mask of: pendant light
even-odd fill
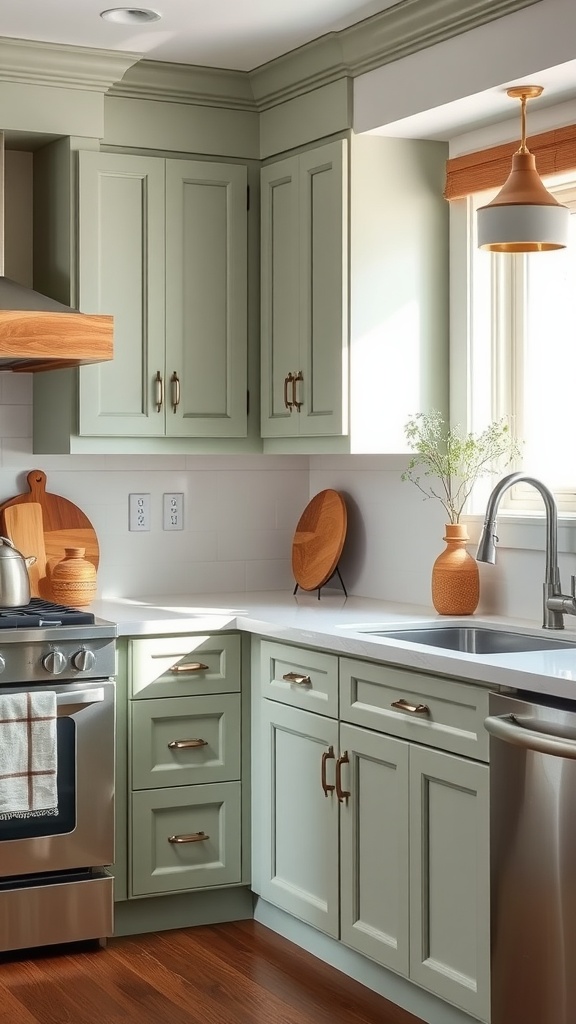
[[[531,85],[523,85],[507,89],[508,97],[521,99],[521,146],[513,155],[511,172],[498,195],[488,204],[478,209],[477,220],[478,247],[489,251],[510,253],[548,251],[566,247],[568,239],[569,209],[557,201],[545,187],[536,170],[535,158],[526,146],[526,100],[542,95],[543,87]]]

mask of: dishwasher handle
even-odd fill
[[[515,714],[508,714],[503,716],[491,716],[485,719],[484,725],[487,731],[495,737],[505,742],[533,751],[576,760],[576,740],[560,734],[543,733],[525,726]]]

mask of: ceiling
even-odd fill
[[[163,16],[160,20],[144,24],[121,24],[105,21],[100,16],[101,11],[117,5],[109,0],[60,0],[50,3],[45,0],[3,0],[0,24],[0,35],[8,37],[139,53],[152,60],[249,71],[312,40],[332,31],[339,31],[395,5],[400,0],[146,0],[139,6],[152,9]]]

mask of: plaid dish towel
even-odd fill
[[[0,694],[0,819],[37,817],[58,814],[57,788],[56,693],[51,691],[37,691],[12,694]]]

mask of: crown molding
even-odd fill
[[[258,110],[263,110],[334,81],[344,76],[354,77],[535,4],[543,0],[434,0],[403,0],[383,12],[337,33],[327,34],[248,73]]]
[[[111,87],[110,96],[135,99],[158,100],[168,102],[254,111],[256,107],[250,82],[246,72],[146,60],[142,60],[128,70],[123,79]]]
[[[251,111],[263,111],[345,77],[354,77],[535,4],[544,0],[433,0],[403,0],[383,12],[339,32],[329,33],[250,72],[246,72],[147,60],[140,54],[0,37],[0,81],[100,92],[115,96]]]
[[[97,49],[3,37],[0,41],[0,81],[39,86],[57,87],[104,93],[125,74],[128,68],[141,60],[141,54]]]

